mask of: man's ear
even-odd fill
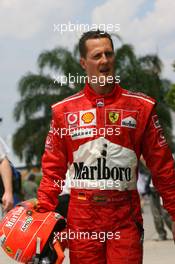
[[[80,60],[80,64],[83,69],[86,70],[86,62],[85,58],[81,57]]]

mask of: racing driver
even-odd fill
[[[68,212],[67,223],[69,234],[70,264],[141,264],[143,257],[143,230],[139,196],[136,187],[138,167],[138,162],[142,154],[152,175],[153,183],[162,197],[165,207],[169,212],[173,221],[175,221],[175,177],[174,162],[157,115],[155,109],[156,101],[152,98],[140,93],[127,91],[119,86],[114,75],[114,60],[115,62],[113,43],[108,33],[97,30],[84,33],[79,41],[80,63],[87,75],[87,79],[84,89],[78,93],[57,103],[52,106],[52,119],[49,132],[46,141],[45,151],[42,161],[43,177],[38,191],[39,211],[55,210],[58,203],[58,195],[61,191],[67,170],[69,170],[69,182],[71,187],[70,200]],[[175,237],[175,222],[173,223],[173,233]]]

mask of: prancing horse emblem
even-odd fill
[[[117,122],[117,121],[119,118],[119,113],[115,112],[109,112],[109,120],[113,123]]]

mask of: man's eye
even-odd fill
[[[111,57],[115,54],[114,53],[113,51],[108,51],[110,52],[105,52],[106,57]]]
[[[101,55],[102,54],[95,54],[94,57],[95,59],[99,59]]]

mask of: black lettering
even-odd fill
[[[74,165],[75,170],[75,174],[74,179],[81,179],[81,174],[83,169],[84,163],[85,162],[80,162],[79,165],[79,167],[77,163],[73,163]]]
[[[98,170],[97,169],[97,166],[90,166],[90,167],[91,180],[93,180],[95,179],[94,175],[94,171]]]
[[[123,179],[125,172],[125,168],[119,167],[119,180],[122,181],[123,181]]]
[[[82,174],[81,172],[82,179],[89,179],[89,170],[87,166],[84,166],[83,169]]]
[[[129,168],[125,168],[125,177],[127,181],[130,181],[131,179],[131,168],[127,167]]]
[[[98,179],[102,179],[101,170],[101,158],[98,158],[97,161],[97,175],[98,173],[97,177]]]
[[[111,176],[114,181],[119,179],[119,171],[117,167],[113,167],[111,171]]]
[[[106,165],[106,159],[104,158],[98,158],[97,161],[97,166],[90,166],[84,165],[84,162],[74,163],[73,163],[75,171],[75,174],[74,179],[82,179],[95,180],[96,178],[96,172],[97,174],[97,180],[103,180],[101,179],[107,180],[111,178],[115,181],[119,180],[120,181],[131,181],[131,168],[129,167],[126,168],[122,167],[112,167],[111,169],[107,166]]]
[[[109,179],[110,177],[110,170],[106,165],[106,160],[107,159],[103,158],[103,179]]]

